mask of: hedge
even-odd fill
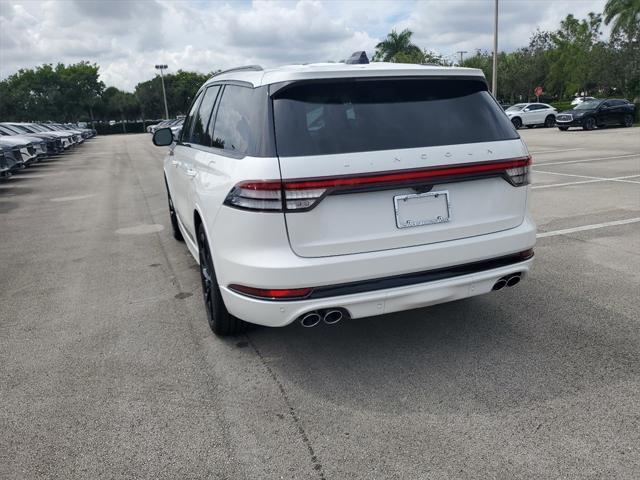
[[[154,123],[152,122],[125,122],[123,130],[123,123],[117,123],[113,125],[109,125],[108,123],[97,123],[93,125],[99,135],[119,134],[128,133],[146,133],[146,127]]]

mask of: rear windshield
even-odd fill
[[[484,82],[473,79],[352,79],[326,82],[305,82],[285,87],[274,94],[274,118],[277,149],[280,156],[302,156],[398,149],[506,140],[520,138],[504,113],[490,95]]]

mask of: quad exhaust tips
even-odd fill
[[[349,317],[348,313],[342,309],[328,309],[324,310],[321,310],[309,312],[301,316],[299,319],[300,324],[306,328],[316,327],[321,321],[328,325],[336,324],[342,320]]]
[[[314,327],[319,324],[322,318],[319,313],[315,312],[310,312],[300,317],[300,323],[303,327],[308,328]]]
[[[517,273],[500,278],[494,285],[492,289],[495,291],[500,290],[505,287],[511,287],[516,285],[520,282],[521,278],[521,273]]]

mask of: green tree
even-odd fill
[[[622,30],[637,30],[640,23],[640,0],[608,0],[604,8],[604,23],[607,25],[613,21],[612,33],[614,34],[618,33]]]
[[[168,108],[170,117],[186,113],[200,86],[212,75],[180,70],[174,74],[168,74],[164,77]],[[135,90],[135,94],[139,101],[143,116],[148,119],[164,117],[164,101],[162,95],[161,77],[158,75],[152,79],[142,82],[136,85]]]
[[[382,41],[377,44],[373,60],[377,61],[394,62],[398,62],[403,59],[408,59],[415,60],[409,63],[425,63],[422,61],[414,61],[417,60],[423,60],[424,54],[422,50],[411,42],[411,38],[413,34],[408,28],[398,33],[394,30]]]

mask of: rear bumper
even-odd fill
[[[430,282],[403,287],[372,291],[364,293],[309,300],[280,302],[260,300],[238,294],[225,287],[221,288],[225,305],[231,313],[238,317],[257,324],[273,327],[286,326],[308,312],[321,309],[344,308],[352,318],[361,318],[423,307],[489,293],[500,278],[513,274],[518,273],[524,278],[529,274],[533,259],[508,266],[444,280]]]
[[[260,288],[301,288],[343,284],[468,264],[518,253],[534,247],[537,228],[528,215],[522,224],[515,228],[490,234],[421,246],[350,255],[315,258],[302,258],[292,253],[285,239],[280,249],[265,248],[253,250],[225,248],[226,238],[219,238],[214,258],[216,271],[225,304],[232,314],[249,322],[270,326],[285,326],[304,313],[321,308],[343,307],[355,318],[392,312],[436,304],[489,292],[497,280],[506,275],[519,272],[525,277],[531,265],[531,260],[456,277],[412,285],[360,293],[294,301],[272,301],[253,298],[228,290],[227,285],[237,284]],[[261,239],[264,246],[270,242],[266,230]]]

